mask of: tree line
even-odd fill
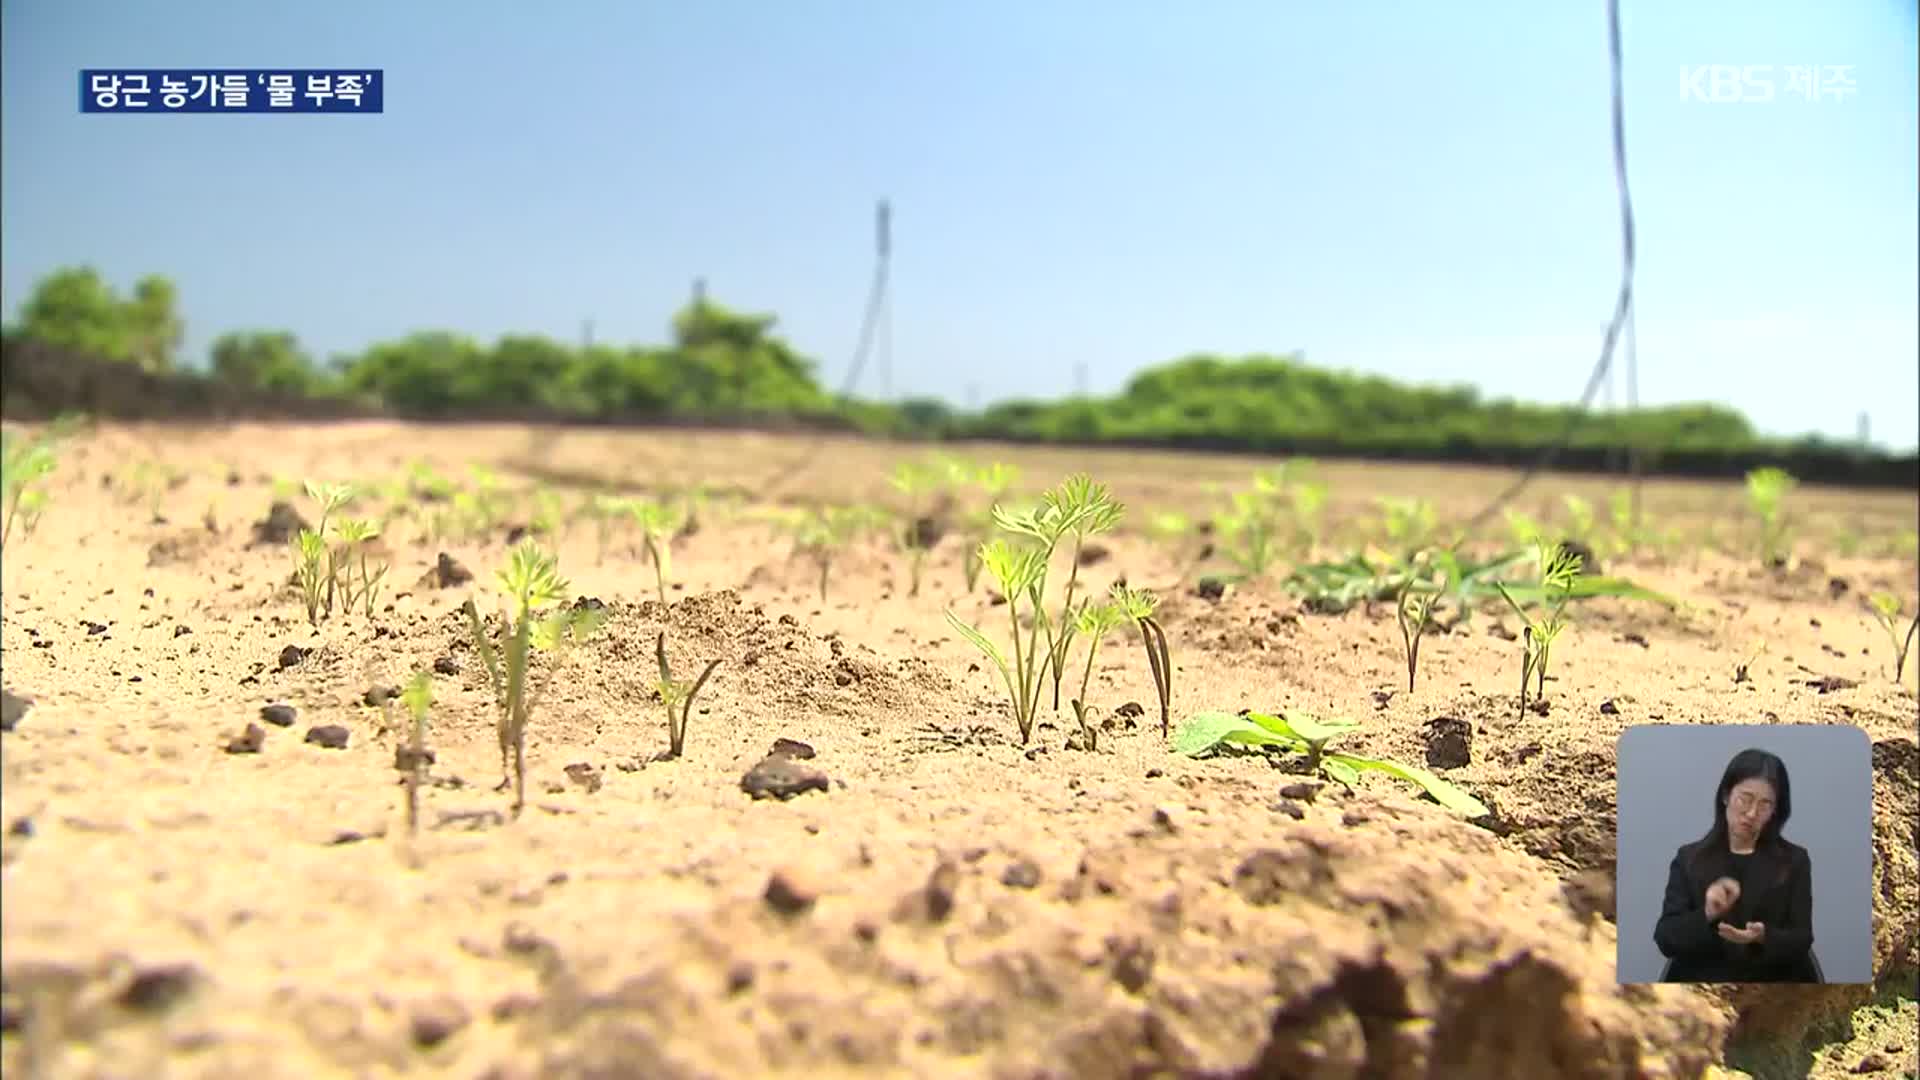
[[[537,335],[511,334],[489,343],[451,332],[421,332],[319,362],[286,330],[241,330],[222,334],[210,346],[209,377],[234,387],[377,408],[422,418],[524,413],[606,420],[802,420],[890,436],[1086,444],[1107,443],[1506,462],[1559,446],[1565,465],[1593,465],[1631,452],[1682,471],[1735,472],[1756,461],[1803,462],[1802,472],[1884,471],[1909,460],[1815,438],[1764,438],[1739,412],[1713,403],[1619,411],[1582,410],[1485,398],[1471,386],[1421,386],[1311,366],[1297,356],[1188,356],[1143,370],[1114,395],[997,402],[981,410],[961,410],[930,398],[886,403],[842,397],[823,386],[818,365],[775,332],[775,316],[733,310],[702,297],[677,312],[668,342],[657,345],[570,344]],[[61,269],[40,280],[5,333],[9,339],[59,347],[161,373],[184,369],[176,290],[164,276],[147,276],[124,298],[88,267]]]

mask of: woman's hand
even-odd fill
[[[1722,924],[1717,928],[1720,936],[1727,941],[1743,945],[1760,943],[1765,940],[1765,925],[1758,922],[1749,922],[1744,929],[1727,924]]]
[[[1707,889],[1705,895],[1705,916],[1710,921],[1717,919],[1732,907],[1738,900],[1740,893],[1740,884],[1731,877],[1723,877],[1714,881]]]

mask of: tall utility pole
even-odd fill
[[[583,321],[581,336],[581,347],[583,351],[592,347],[594,342],[594,321],[591,317]]]
[[[880,386],[880,397],[883,402],[892,401],[892,378],[891,299],[890,293],[885,298],[882,307],[878,313]],[[879,201],[876,210],[876,245],[878,258],[882,266],[890,264],[891,238],[891,215],[890,202],[884,198]]]

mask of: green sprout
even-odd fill
[[[660,675],[656,688],[666,711],[669,740],[669,748],[662,760],[678,759],[684,752],[688,720],[698,694],[721,661],[717,658],[709,662],[698,678],[689,683],[674,680],[666,652],[663,631],[656,638],[656,652]]]
[[[1608,500],[1609,518],[1615,537],[1611,552],[1616,555],[1628,553],[1637,550],[1647,539],[1647,527],[1638,519],[1632,491],[1621,488],[1611,493]]]
[[[557,541],[564,539],[570,518],[560,494],[550,489],[543,487],[536,490],[533,497],[534,507],[529,519],[528,532],[535,536],[552,538]]]
[[[1107,531],[1117,523],[1123,511],[1104,486],[1083,475],[1071,476],[1043,496],[1038,507],[1016,513],[996,504],[992,512],[997,525],[1016,540],[996,536],[982,544],[977,554],[982,567],[996,578],[1007,604],[1013,641],[1011,662],[983,633],[948,610],[947,620],[997,666],[1006,686],[1023,745],[1030,741],[1038,711],[1044,673],[1052,672],[1056,712],[1072,640],[1077,636],[1080,614],[1091,602],[1083,598],[1078,608],[1073,600],[1084,537]],[[1073,563],[1058,616],[1050,616],[1045,606],[1049,565],[1062,540],[1074,538]],[[1121,611],[1136,622],[1152,613],[1143,600],[1123,601]],[[1022,618],[1023,603],[1028,610],[1024,645]]]
[[[1594,542],[1596,522],[1596,514],[1593,505],[1585,498],[1571,494],[1563,494],[1562,501],[1570,520],[1568,532],[1571,538],[1589,546]]]
[[[1195,758],[1224,747],[1272,748],[1299,753],[1306,759],[1300,770],[1308,774],[1322,776],[1351,788],[1358,783],[1361,771],[1380,771],[1418,785],[1444,807],[1469,818],[1485,816],[1489,809],[1473,796],[1428,771],[1391,761],[1327,748],[1334,739],[1358,726],[1355,722],[1341,717],[1322,721],[1306,713],[1289,711],[1282,714],[1206,712],[1189,717],[1174,738],[1174,751]]]
[[[1065,672],[1065,662],[1074,634],[1074,595],[1084,542],[1088,536],[1108,532],[1118,523],[1125,509],[1112,498],[1106,485],[1094,481],[1084,474],[1074,474],[1043,496],[1039,508],[1017,514],[995,507],[995,521],[1002,529],[1038,542],[1044,553],[1041,578],[1033,598],[1035,615],[1046,638],[1049,668],[1052,674],[1054,709],[1059,710],[1061,685]],[[1059,617],[1049,619],[1044,607],[1045,569],[1060,542],[1070,535],[1073,539],[1072,559]]]
[[[468,539],[484,539],[498,531],[511,507],[509,495],[503,488],[496,474],[483,466],[471,465],[468,471],[474,485],[471,490],[454,491],[451,496],[452,521]],[[435,530],[442,534],[446,532],[446,522],[443,517]]]
[[[326,542],[319,532],[309,529],[304,529],[299,532],[294,541],[297,580],[300,586],[310,624],[317,627],[321,607],[325,599],[327,579],[323,568],[327,554]]]
[[[16,518],[24,516],[23,524],[28,530],[48,501],[43,486],[45,479],[58,467],[54,441],[49,435],[25,440],[10,432],[0,432],[0,504],[4,505],[5,521],[0,530],[0,546],[10,537]]]
[[[1214,514],[1215,532],[1223,542],[1225,555],[1238,571],[1236,580],[1249,581],[1262,577],[1277,557],[1275,535],[1278,530],[1278,514],[1269,493],[1260,489],[1256,480],[1256,490],[1231,493],[1231,508]]]
[[[957,486],[964,482],[970,482],[984,494],[987,507],[985,511],[972,515],[970,525],[972,531],[963,565],[963,573],[967,591],[972,592],[984,567],[979,555],[980,547],[990,536],[994,526],[993,509],[1019,479],[1021,473],[1017,467],[1001,463],[994,463],[969,472],[964,465],[948,460],[949,482]]]
[[[510,602],[504,657],[497,659],[474,601],[469,597],[464,606],[474,644],[488,673],[500,713],[497,731],[503,770],[502,790],[509,784],[508,755],[513,756],[510,777],[514,793],[513,812],[517,817],[524,806],[525,772],[525,736],[527,725],[559,666],[562,651],[587,639],[605,623],[606,611],[602,605],[581,603],[558,608],[544,617],[535,617],[537,607],[564,604],[570,584],[558,574],[556,557],[528,539],[510,553],[508,565],[496,575]],[[557,658],[544,677],[534,682],[529,668],[534,651],[553,652]]]
[[[1750,669],[1768,649],[1768,642],[1764,638],[1758,640],[1742,661],[1736,665],[1733,681],[1737,684],[1751,683]]]
[[[837,557],[853,540],[863,527],[870,524],[872,515],[860,507],[822,507],[797,517],[791,526],[794,536],[796,553],[805,553],[813,559],[818,571],[818,590],[821,603],[826,603],[831,569]]]
[[[356,603],[363,607],[366,618],[373,619],[377,607],[379,590],[389,568],[388,563],[382,559],[374,569],[369,560],[369,547],[381,531],[373,522],[362,519],[341,519],[336,526],[336,533],[345,548],[339,561],[341,602],[343,610],[352,610]]]
[[[1374,500],[1383,512],[1383,527],[1389,541],[1398,552],[1409,552],[1422,546],[1436,529],[1436,513],[1430,502],[1419,499],[1382,497]]]
[[[1434,591],[1412,592],[1421,575],[1409,572],[1395,599],[1396,620],[1402,634],[1408,674],[1408,693],[1414,690],[1420,643],[1423,635],[1430,622],[1437,594],[1444,590],[1444,580],[1436,585]]]
[[[896,525],[896,541],[908,553],[910,582],[908,593],[910,597],[919,595],[924,561],[932,540],[922,523],[922,498],[930,492],[938,490],[944,481],[952,475],[951,468],[942,469],[939,464],[901,463],[890,478],[892,486],[907,498],[906,512]]]
[[[1295,484],[1290,494],[1297,525],[1296,547],[1308,558],[1319,547],[1322,530],[1322,515],[1330,494],[1325,483],[1314,481],[1303,481]]]
[[[1131,621],[1139,630],[1155,683],[1160,709],[1163,737],[1167,734],[1169,723],[1171,672],[1170,656],[1164,632],[1154,617],[1159,601],[1151,592],[1116,583],[1110,590],[1108,601],[1097,609],[1111,614],[1098,616],[1093,626],[1081,628],[1097,631],[1090,643],[1086,671],[1090,676],[1094,652],[1106,631]],[[1090,732],[1084,720],[1082,702],[1086,695],[1086,676],[1083,676],[1081,696],[1073,702],[1077,717],[1081,720],[1083,732]],[[1088,749],[1096,748],[1089,733]],[[1113,625],[1105,625],[1110,619]]]
[[[1545,528],[1534,518],[1514,509],[1508,508],[1503,512],[1511,536],[1516,544],[1525,547],[1533,547],[1543,540],[1547,535]]]
[[[1783,505],[1785,498],[1797,485],[1797,480],[1784,470],[1774,467],[1762,467],[1750,471],[1746,476],[1747,503],[1761,522],[1761,554],[1766,566],[1773,567],[1784,565],[1788,554],[1787,526]]]
[[[342,552],[330,546],[326,538],[330,517],[350,502],[352,491],[349,487],[306,481],[307,494],[321,505],[319,521],[314,528],[301,530],[292,542],[297,576],[305,603],[310,624],[317,627],[322,610],[331,615],[340,573]]]
[[[408,745],[396,751],[396,767],[405,774],[407,793],[407,820],[410,833],[417,831],[419,790],[424,778],[425,770],[432,758],[425,746],[427,721],[432,702],[432,690],[430,680],[425,672],[416,672],[403,691],[401,697],[411,716],[411,732]]]
[[[1888,635],[1895,654],[1894,678],[1896,682],[1901,681],[1905,662],[1916,634],[1920,629],[1920,614],[1910,623],[1903,639],[1899,631],[1898,624],[1901,613],[1901,603],[1898,597],[1889,593],[1877,593],[1869,598],[1869,605],[1877,620]]]
[[[1170,722],[1170,701],[1172,678],[1170,651],[1164,630],[1154,616],[1158,605],[1158,598],[1142,590],[1116,587],[1116,598],[1127,617],[1133,621],[1140,632],[1143,646],[1155,684],[1161,719],[1161,733],[1163,738],[1168,735]]]
[[[24,538],[32,536],[41,517],[50,503],[52,497],[43,489],[35,488],[22,493],[19,497],[17,507]]]
[[[994,577],[1007,601],[1012,635],[1012,663],[978,629],[962,621],[950,608],[945,613],[950,624],[993,662],[1001,674],[1010,697],[1022,745],[1029,741],[1038,707],[1041,665],[1039,635],[1040,622],[1038,594],[1046,573],[1048,550],[1026,545],[1015,547],[1004,538],[996,537],[982,543],[978,558],[985,571]],[[1020,601],[1031,597],[1037,614],[1030,624],[1024,649],[1021,642]]]
[[[658,600],[664,608],[668,604],[666,595],[669,567],[671,540],[684,519],[681,513],[663,503],[647,500],[633,500],[626,504],[627,510],[641,531],[646,552],[655,569]]]
[[[1097,750],[1097,731],[1088,721],[1089,706],[1087,700],[1091,674],[1101,640],[1127,621],[1127,613],[1118,600],[1118,586],[1114,598],[1102,603],[1090,603],[1082,606],[1073,616],[1073,623],[1076,634],[1087,640],[1088,644],[1079,695],[1070,700],[1085,748],[1090,751]]]
[[[409,466],[407,484],[413,497],[428,502],[450,502],[457,489],[454,482],[436,472],[429,463],[423,460],[416,460]]]
[[[188,476],[177,467],[157,460],[143,460],[133,465],[130,493],[135,501],[144,501],[150,519],[155,523],[162,523],[166,520],[162,512],[167,494],[185,482]]]
[[[1523,661],[1520,685],[1520,711],[1525,712],[1529,675],[1537,679],[1536,700],[1544,700],[1544,684],[1552,645],[1567,624],[1563,612],[1581,577],[1581,558],[1560,545],[1543,543],[1539,547],[1538,563],[1540,568],[1539,592],[1545,611],[1538,620],[1530,616],[1511,590],[1497,581],[1494,585],[1523,622]]]

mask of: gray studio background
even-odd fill
[[[1666,961],[1653,940],[1671,861],[1678,846],[1701,838],[1712,825],[1712,800],[1725,766],[1736,753],[1751,746],[1777,755],[1786,763],[1794,804],[1782,837],[1807,849],[1813,868],[1814,950],[1827,983],[1871,982],[1872,765],[1870,740],[1864,730],[1843,725],[1778,725],[1637,725],[1624,730],[1617,746],[1617,974],[1621,983],[1657,982]]]

